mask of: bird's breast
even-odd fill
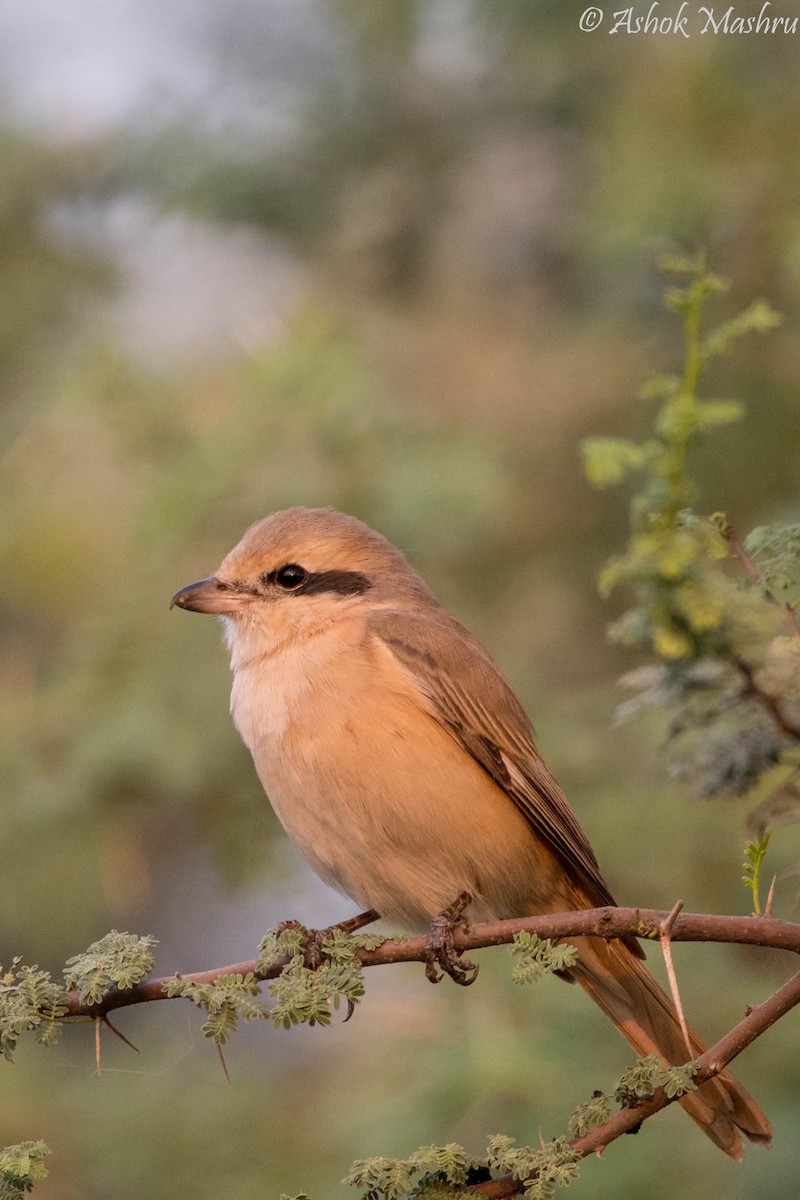
[[[388,651],[358,641],[343,649],[342,638],[320,636],[237,669],[231,703],[234,720],[253,757],[260,778],[279,819],[310,864],[325,881],[405,928],[421,927],[465,890],[478,897],[472,917],[509,916],[528,910],[538,889],[548,889],[549,862],[517,807],[431,713],[417,687]]]
[[[315,810],[340,806],[348,793],[348,760],[357,753],[353,742],[365,686],[364,667],[359,647],[343,650],[341,638],[323,634],[284,646],[263,658],[252,659],[235,670],[230,707],[236,726],[252,755],[261,780],[278,815],[288,832],[303,846],[316,832]]]

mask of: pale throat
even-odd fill
[[[225,639],[229,652],[231,668],[235,674],[249,663],[268,658],[279,652],[291,637],[292,629],[284,627],[285,623],[279,620],[264,620],[258,613],[249,612],[235,617],[225,615],[221,617]]]
[[[348,647],[334,621],[310,623],[304,630],[294,623],[224,618],[234,677],[231,694],[231,711],[236,727],[261,770],[266,757],[274,754],[290,728],[315,727],[320,708],[335,698],[337,690],[330,687],[331,679],[338,676],[334,665]],[[346,670],[339,678],[347,679]]]

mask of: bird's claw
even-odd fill
[[[305,964],[308,968],[315,971],[320,967],[324,954],[324,943],[329,940],[336,931],[351,934],[381,918],[376,910],[369,910],[335,925],[320,929],[308,929],[295,920],[287,920],[278,924],[276,931],[277,935],[288,929],[303,931],[304,936],[303,949]],[[352,1015],[349,1011],[347,1020]]]
[[[330,938],[333,927],[322,929],[308,929],[296,920],[287,920],[280,923],[276,928],[276,933],[279,935],[287,930],[297,930],[303,934],[302,948],[305,966],[312,970],[317,970],[321,964],[322,959],[324,942]]]
[[[434,984],[440,982],[446,973],[453,981],[461,986],[469,986],[475,981],[479,969],[478,965],[467,959],[457,950],[454,940],[455,930],[460,927],[466,930],[467,924],[463,917],[464,912],[472,900],[472,896],[465,892],[460,895],[454,903],[434,918],[426,945],[425,973],[428,980]]]

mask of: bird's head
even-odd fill
[[[357,519],[330,509],[296,508],[274,513],[251,527],[225,558],[214,575],[185,586],[172,597],[171,605],[195,612],[215,614],[226,618],[227,634],[235,654],[237,640],[258,640],[276,645],[314,627],[326,625],[361,606],[389,606],[433,600],[426,584],[391,543]]]

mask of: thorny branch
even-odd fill
[[[670,912],[646,909],[609,907],[478,924],[454,932],[455,949],[463,951],[510,943],[521,930],[552,940],[593,935],[608,940],[632,935],[642,939],[673,942],[712,942],[762,946],[800,954],[800,925],[768,916],[750,917],[681,913],[677,904]],[[694,1082],[699,1085],[715,1076],[774,1023],[800,1003],[800,970],[765,1001],[748,1009],[746,1017],[695,1060]],[[623,1108],[594,1129],[568,1143],[582,1158],[601,1151],[620,1136],[636,1130],[643,1122],[676,1100],[658,1086],[652,1095]],[[93,1017],[98,1033],[102,1022],[110,1024],[106,1014],[114,1009],[167,998],[168,978],[147,979],[129,989],[110,992],[99,1005],[80,1004],[74,991],[69,997],[69,1017]],[[425,962],[428,952],[426,936],[388,940],[373,950],[359,949],[358,954],[364,968],[400,962]],[[263,979],[277,977],[288,960],[282,959],[260,975],[254,960],[184,975],[185,980],[200,984],[213,983],[220,975],[256,973]],[[475,1185],[474,1191],[492,1200],[517,1195],[526,1186],[511,1175]],[[356,917],[357,927],[366,922]]]
[[[526,931],[551,940],[582,936],[597,936],[609,940],[632,935],[644,939],[658,940],[662,929],[671,915],[667,911],[609,906],[601,908],[477,924],[454,933],[455,949],[465,951],[511,943],[516,933]],[[800,953],[800,925],[767,916],[756,917],[679,913],[670,926],[670,941],[715,942],[755,945]],[[168,998],[166,987],[172,977],[146,979],[129,989],[111,991],[96,1005],[81,1003],[75,992],[69,994],[68,1016],[97,1018],[115,1009]],[[427,938],[422,935],[403,939],[389,939],[373,950],[358,950],[358,956],[365,968],[401,962],[426,962]],[[184,981],[202,984],[212,983],[222,975],[254,973],[263,979],[276,977],[287,963],[288,959],[279,959],[268,971],[259,974],[255,959],[198,972],[182,974]]]
[[[750,1044],[780,1018],[800,1002],[800,970],[766,1001],[750,1010],[745,1018],[723,1037],[696,1059],[697,1069],[692,1080],[699,1085],[716,1075]],[[679,1098],[667,1096],[663,1086],[655,1089],[653,1095],[621,1110],[583,1136],[573,1138],[569,1144],[582,1158],[601,1151],[620,1136],[636,1129],[642,1122]],[[522,1190],[524,1185],[510,1175],[505,1177],[476,1185],[474,1190],[493,1200],[513,1196]]]

